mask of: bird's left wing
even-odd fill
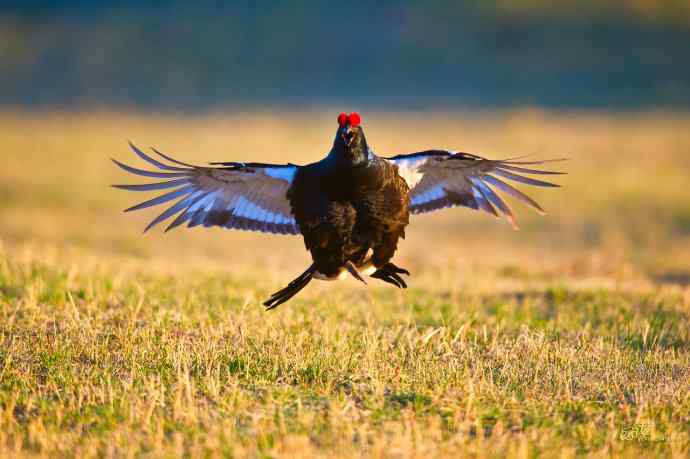
[[[524,167],[538,165],[561,160],[523,161],[517,159],[491,160],[467,153],[438,150],[430,150],[411,154],[399,155],[385,159],[397,165],[399,173],[405,180],[410,188],[410,212],[415,213],[423,213],[454,206],[464,206],[477,210],[482,210],[497,217],[503,215],[517,230],[517,224],[509,206],[494,190],[498,190],[519,200],[540,213],[544,213],[543,209],[531,198],[503,179],[530,185],[545,187],[558,187],[559,185],[529,177],[524,175],[545,175],[562,174],[562,172],[548,171]]]
[[[167,190],[164,194],[129,208],[125,211],[137,210],[178,200],[150,222],[145,231],[165,220],[177,216],[169,225],[166,231],[185,223],[190,227],[202,225],[285,234],[299,234],[299,228],[292,214],[287,195],[287,191],[296,173],[297,165],[277,165],[257,163],[211,163],[215,167],[201,167],[183,163],[153,149],[157,155],[167,162],[162,162],[144,153],[130,143],[131,148],[138,156],[159,170],[151,171],[134,168],[113,159],[116,164],[127,172],[140,176],[165,179],[161,182],[131,185],[113,185],[117,188],[133,191]]]

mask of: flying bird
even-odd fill
[[[165,180],[153,183],[113,186],[128,191],[167,191],[161,195],[125,210],[132,211],[176,201],[148,224],[145,231],[170,218],[166,231],[186,223],[188,227],[203,225],[280,234],[302,235],[307,249],[311,254],[312,264],[299,276],[263,303],[269,310],[290,299],[313,279],[336,280],[350,276],[366,284],[365,275],[403,288],[408,287],[402,276],[410,273],[392,262],[400,238],[404,238],[410,214],[421,214],[449,207],[462,206],[505,217],[516,230],[517,224],[509,206],[496,191],[509,195],[542,214],[543,210],[538,203],[507,181],[542,187],[559,186],[530,176],[563,174],[559,172],[532,168],[555,160],[525,161],[520,158],[492,160],[468,153],[442,150],[430,150],[388,157],[377,156],[368,145],[359,113],[339,114],[336,135],[330,152],[320,161],[305,165],[250,162],[213,162],[207,167],[183,163],[152,148],[158,159],[146,154],[130,143],[133,152],[154,167],[154,171],[138,169],[114,160],[115,164],[131,174]]]

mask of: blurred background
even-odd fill
[[[643,107],[684,108],[690,106],[690,3],[686,0],[540,0],[394,1],[337,3],[310,1],[166,1],[4,0],[0,7],[0,103],[22,106],[41,107],[110,106],[184,110],[198,110],[236,106],[306,106],[347,103],[390,110],[465,106],[497,108],[531,105],[554,108],[637,109]]]
[[[545,219],[514,206],[523,230],[518,233],[484,215],[461,208],[415,218],[398,256],[419,276],[437,280],[445,275],[453,289],[459,272],[467,282],[481,282],[489,273],[533,279],[551,272],[586,279],[612,274],[690,285],[690,207],[687,185],[690,175],[690,2],[681,0],[553,1],[540,0],[398,1],[333,3],[306,1],[281,2],[9,0],[0,5],[0,239],[8,251],[28,250],[40,259],[47,250],[82,250],[104,262],[103,254],[163,261],[165,267],[193,264],[256,273],[265,289],[301,271],[308,259],[300,239],[215,229],[139,234],[156,211],[123,214],[119,211],[145,198],[109,188],[109,184],[137,181],[113,167],[110,156],[142,167],[126,146],[128,138],[143,147],[154,146],[185,161],[242,160],[303,163],[320,159],[330,148],[339,111],[360,110],[373,149],[383,156],[434,148],[461,150],[496,158],[520,155],[572,158],[559,167],[570,174],[559,178],[563,190],[527,190],[550,211]]]

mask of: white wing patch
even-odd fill
[[[419,194],[413,196],[410,203],[413,206],[421,205],[432,201],[440,199],[445,196],[444,185],[440,183]]]
[[[276,165],[257,163],[215,163],[221,167],[199,167],[180,162],[154,150],[159,156],[173,164],[167,164],[149,156],[130,144],[135,154],[160,170],[149,171],[131,167],[114,160],[117,165],[126,171],[139,176],[171,179],[163,182],[134,185],[116,185],[114,187],[132,191],[166,190],[166,193],[127,209],[127,211],[146,208],[178,199],[175,203],[158,216],[147,226],[146,230],[167,219],[176,216],[166,231],[185,223],[190,227],[202,225],[285,234],[299,234],[299,228],[293,216],[287,196],[287,191],[295,176],[297,169],[296,165]]]
[[[410,189],[414,188],[423,178],[424,174],[420,169],[423,164],[429,160],[429,157],[418,156],[420,157],[403,158],[394,161],[399,167],[398,171],[399,175],[404,179]]]
[[[232,210],[232,215],[249,219],[260,222],[271,223],[288,223],[295,220],[293,218],[289,219],[281,214],[280,213],[272,212],[249,200],[243,196],[241,196],[237,199],[233,209],[233,205],[227,210]]]
[[[233,215],[248,218],[257,219],[261,209],[256,205],[252,202],[247,199],[243,196],[241,196],[237,199],[237,203],[234,206]],[[229,210],[233,210],[231,205]]]
[[[285,234],[299,232],[294,217],[272,209],[268,209],[247,196],[235,196],[227,203],[223,202],[223,195],[219,192],[213,192],[208,194],[185,212],[191,221],[189,226],[195,226],[199,224],[206,226],[222,226],[228,228],[252,230]],[[218,205],[222,206],[219,212]]]
[[[526,167],[560,160],[517,161],[513,159],[503,160],[489,160],[473,154],[439,150],[428,151],[386,158],[398,167],[398,173],[407,183],[410,188],[410,213],[423,213],[454,206],[464,206],[484,211],[495,216],[503,215],[516,229],[517,225],[511,209],[503,199],[493,188],[520,201],[542,214],[544,210],[531,198],[501,178],[529,185],[543,187],[555,187],[559,185],[522,175],[554,175],[563,173]]]
[[[297,167],[278,167],[274,168],[267,168],[264,170],[265,174],[273,178],[285,181],[289,184],[291,184],[297,171]]]

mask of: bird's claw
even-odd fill
[[[400,274],[411,275],[406,269],[400,268],[389,262],[372,274],[371,277],[380,279],[384,281],[392,284],[400,288],[407,288],[407,284],[400,276]]]

